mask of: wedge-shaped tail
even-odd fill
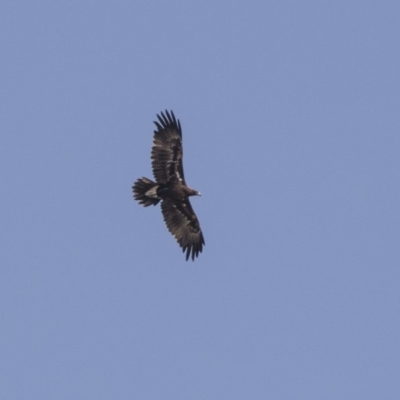
[[[145,207],[152,205],[157,205],[161,199],[158,197],[157,192],[158,184],[147,178],[143,177],[144,178],[139,179],[134,183],[133,188],[134,198],[141,204]]]

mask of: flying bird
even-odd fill
[[[132,187],[134,198],[145,207],[152,205],[157,205],[161,200],[161,209],[166,226],[186,254],[186,260],[197,257],[202,250],[205,243],[198,219],[192,208],[189,200],[189,196],[202,195],[197,191],[186,186],[182,162],[183,153],[182,146],[182,131],[180,121],[176,119],[174,113],[166,111],[157,115],[158,121],[154,121],[157,129],[154,131],[152,152],[151,150],[152,168],[155,182],[145,177],[138,179]]]

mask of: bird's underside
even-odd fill
[[[161,200],[161,208],[164,220],[170,233],[174,236],[184,252],[186,252],[186,261],[191,257],[193,261],[202,250],[205,243],[198,219],[191,206],[189,196],[200,195],[198,191],[192,189],[187,186],[184,177],[182,161],[182,132],[180,123],[171,110],[171,114],[167,111],[157,116],[159,120],[154,122],[157,128],[154,132],[151,156],[153,173],[156,182],[144,177],[139,179],[133,185],[134,198],[144,206],[157,205]]]

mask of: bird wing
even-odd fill
[[[157,128],[154,132],[153,141],[153,145],[151,154],[153,174],[156,181],[161,184],[173,181],[179,181],[184,184],[185,184],[182,162],[183,153],[182,146],[182,133],[180,121],[176,119],[172,111],[169,113],[166,109],[165,113],[161,112],[161,114],[157,116],[159,121],[154,121]]]
[[[203,236],[198,219],[192,208],[188,199],[181,201],[176,201],[167,199],[162,201],[161,206],[164,220],[170,233],[175,237],[183,252],[186,252],[186,259],[187,261],[191,255],[192,260],[199,255],[205,244]]]

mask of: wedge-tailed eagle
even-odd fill
[[[180,121],[175,118],[174,113],[166,111],[157,115],[158,121],[154,121],[157,128],[154,132],[151,156],[153,174],[156,182],[144,177],[136,181],[133,186],[134,198],[145,207],[152,205],[157,205],[161,200],[161,208],[164,220],[170,233],[175,237],[183,252],[186,252],[186,261],[191,257],[193,261],[202,250],[205,243],[198,219],[189,201],[189,196],[200,195],[199,192],[188,187],[185,182],[182,161],[182,131]]]

